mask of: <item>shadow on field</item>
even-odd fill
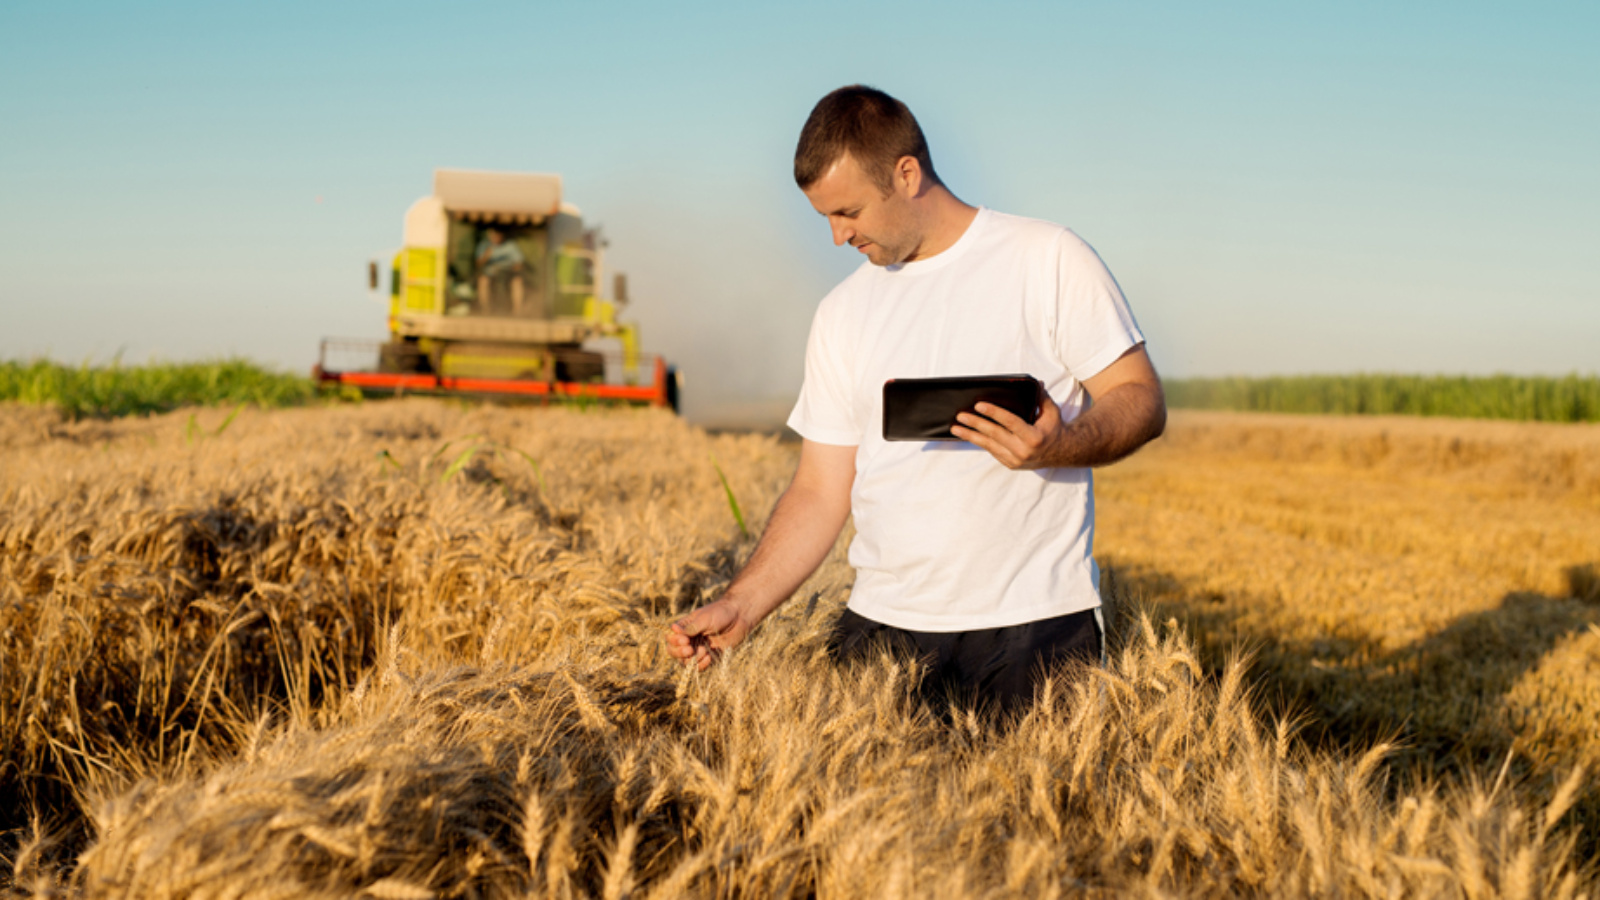
[[[1440,630],[1401,648],[1388,647],[1356,621],[1336,632],[1286,634],[1265,629],[1249,613],[1277,600],[1267,597],[1228,595],[1190,588],[1170,574],[1145,564],[1108,561],[1101,583],[1119,625],[1146,608],[1156,620],[1177,619],[1191,632],[1208,672],[1219,673],[1230,655],[1249,654],[1253,684],[1266,712],[1299,718],[1301,745],[1317,751],[1361,749],[1386,740],[1399,743],[1388,764],[1395,786],[1473,776],[1490,782],[1515,749],[1510,769],[1539,794],[1547,794],[1583,754],[1585,748],[1561,745],[1524,747],[1516,742],[1528,730],[1506,702],[1520,681],[1564,640],[1600,625],[1600,590],[1596,590],[1595,564],[1568,569],[1569,597],[1517,591],[1503,596],[1496,607],[1459,617]],[[1600,850],[1600,787],[1591,786],[1577,808],[1590,850]]]

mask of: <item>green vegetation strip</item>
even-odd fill
[[[316,397],[316,388],[308,377],[271,371],[249,361],[235,358],[203,362],[123,366],[115,362],[107,366],[67,366],[47,360],[0,361],[0,400],[55,406],[74,418],[165,412],[183,406],[251,403],[261,407],[279,407],[305,403]]]
[[[1528,377],[1497,375],[1484,377],[1359,374],[1339,376],[1295,376],[1252,378],[1193,378],[1165,382],[1168,404],[1175,408],[1316,414],[1405,415],[1557,422],[1600,422],[1600,376]]]

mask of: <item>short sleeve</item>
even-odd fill
[[[813,319],[806,350],[804,379],[798,400],[787,422],[788,426],[807,440],[833,445],[856,446],[860,444],[863,432],[855,403],[854,381],[849,363],[855,336],[845,320],[843,305],[836,289],[820,305]]]
[[[1063,232],[1058,244],[1057,274],[1058,294],[1052,341],[1058,357],[1076,380],[1082,381],[1096,375],[1144,339],[1120,287],[1095,251],[1071,230]]]

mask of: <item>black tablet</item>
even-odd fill
[[[1027,374],[903,379],[892,379],[885,382],[883,389],[883,436],[886,441],[943,441],[959,440],[950,432],[959,412],[975,412],[976,403],[987,402],[1005,409],[1031,424],[1037,420],[1040,410],[1040,381]]]

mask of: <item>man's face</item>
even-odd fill
[[[903,191],[895,190],[886,197],[851,156],[845,155],[804,192],[814,208],[828,219],[835,246],[848,243],[864,254],[872,264],[879,266],[893,265],[915,259],[922,237],[918,230],[909,202]]]

